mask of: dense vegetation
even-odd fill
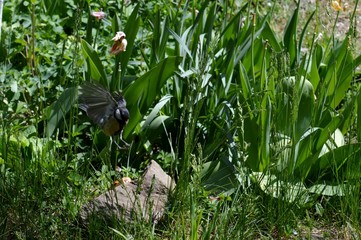
[[[266,1],[161,1],[136,1],[14,0],[4,2],[0,40],[0,237],[6,239],[111,239],[229,239],[299,237],[312,238],[316,233],[325,238],[358,238],[361,233],[361,102],[358,68],[361,58],[355,51],[357,0],[349,10],[350,29],[341,40],[334,38],[338,18],[330,19],[335,25],[321,39],[317,28],[317,10],[300,24],[298,3],[283,32],[275,32],[270,24],[277,9]],[[156,160],[177,182],[164,219],[157,224],[141,220],[130,224],[119,221],[110,225],[95,221],[85,228],[78,221],[79,208],[87,201],[112,187],[114,180],[126,175],[136,179],[151,159]],[[77,101],[78,87],[86,81],[96,81],[111,91],[122,90],[130,113],[130,119],[123,133],[124,139],[132,145],[127,149],[119,151],[109,138],[79,110]],[[112,39],[119,30],[126,34],[127,50],[117,55],[110,54]],[[96,11],[106,13],[105,18],[93,16]],[[345,10],[329,5],[330,12]],[[123,171],[114,171],[120,165]]]

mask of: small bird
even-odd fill
[[[127,123],[129,118],[129,112],[126,106],[126,102],[124,98],[121,93],[117,92],[112,95],[112,94],[101,86],[97,84],[87,82],[79,87],[79,108],[86,112],[89,118],[97,124],[103,131],[106,135],[111,136],[112,140],[115,135],[119,134],[121,141],[129,148],[129,144],[125,142],[122,138],[122,132],[124,127]],[[124,149],[120,147],[114,140],[119,149]]]

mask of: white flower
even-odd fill
[[[126,36],[124,32],[120,31],[116,33],[116,35],[111,39],[115,42],[114,43],[111,49],[110,48],[110,53],[116,55],[122,52],[126,51],[127,41],[125,38]]]

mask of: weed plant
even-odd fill
[[[0,1],[2,13],[0,47],[0,239],[208,239],[333,238],[359,239],[361,231],[361,183],[360,179],[361,135],[361,99],[359,82],[361,57],[354,54],[356,14],[359,6],[356,0],[353,9],[342,9],[343,1],[332,1],[342,5],[340,10],[327,5],[329,11],[349,11],[349,30],[341,41],[334,39],[338,18],[334,19],[334,28],[321,40],[318,31],[309,33],[310,25],[320,22],[316,11],[300,24],[299,18],[300,0],[282,33],[276,32],[270,24],[277,17],[274,4],[268,5],[268,1],[160,1],[94,1],[52,0],[23,1]],[[114,219],[108,223],[95,215],[86,226],[78,219],[81,206],[112,187],[114,180],[122,176],[138,177],[151,159],[156,159],[177,182],[175,190],[171,193],[165,216],[157,223],[138,218],[131,223]],[[132,145],[129,149],[120,151],[77,107],[78,86],[85,81],[95,81],[111,91],[122,90],[130,112],[130,119],[123,133],[124,139]],[[109,53],[113,35],[124,30],[128,44],[126,51],[114,56]],[[103,19],[93,16],[96,11],[107,14]],[[117,172],[117,166],[121,166],[122,173]]]

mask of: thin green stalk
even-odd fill
[[[93,40],[93,48],[95,49],[98,36],[100,26],[100,22],[98,20],[96,26],[96,31],[95,36]]]
[[[339,14],[341,13],[337,12],[336,18],[334,22],[334,24],[332,28],[331,35],[332,36],[328,42],[325,49],[326,54],[328,52],[330,47],[331,47],[331,42],[332,44],[333,49],[335,46],[335,40],[334,35],[335,37],[335,31],[339,16]],[[324,57],[327,56],[325,53]]]
[[[38,75],[37,70],[36,62],[35,47],[35,30],[36,26],[35,7],[35,3],[32,3],[31,6],[31,32],[30,53],[30,57],[29,61],[32,73],[33,76]]]
[[[252,32],[251,49],[251,72],[254,84],[255,85],[256,85],[256,81],[254,65],[255,64],[254,57],[254,41],[256,22],[256,13],[253,13],[252,16]]]
[[[3,8],[4,1],[2,0],[0,0],[0,38],[1,40],[2,28],[2,22]]]

